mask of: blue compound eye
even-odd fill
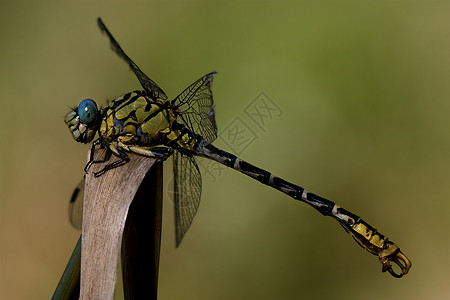
[[[80,121],[85,124],[88,124],[95,120],[97,116],[98,112],[97,106],[95,102],[91,99],[84,99],[80,104],[78,108],[78,114],[80,118]]]

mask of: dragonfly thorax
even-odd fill
[[[102,139],[107,142],[119,140],[121,143],[131,145],[131,144],[145,146],[154,146],[163,144],[167,134],[171,132],[171,128],[177,118],[168,105],[171,103],[152,99],[145,94],[145,92],[139,91],[135,91],[126,94],[114,100],[110,106],[103,109],[102,114],[102,118],[99,130],[99,134]]]

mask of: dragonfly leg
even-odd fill
[[[115,156],[119,157],[119,160],[116,161],[105,166],[104,168],[97,172],[94,172],[94,176],[97,177],[101,176],[103,174],[107,171],[125,164],[129,162],[129,158],[127,154],[119,149],[119,148],[112,144],[109,144],[108,147]]]
[[[90,152],[89,159],[89,160],[84,169],[85,173],[87,173],[92,164],[98,163],[102,163],[110,159],[110,153],[107,155],[101,160],[94,160],[94,156],[96,145],[100,144],[102,142],[99,140],[97,140],[93,142]]]
[[[164,161],[173,154],[173,149],[168,147],[152,147],[132,146],[127,146],[128,150],[137,154],[142,155],[148,157],[155,158],[159,161]]]
[[[132,152],[137,154],[148,157],[157,159],[159,161],[164,161],[173,154],[173,149],[169,147],[165,146],[144,146],[136,145],[134,142],[135,136],[128,134],[118,137],[117,142],[117,147],[118,147],[126,151]]]

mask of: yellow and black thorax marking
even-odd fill
[[[112,142],[117,141],[126,145],[154,146],[163,145],[175,148],[183,148],[188,150],[192,150],[195,144],[196,140],[193,133],[188,130],[185,126],[175,121],[177,116],[170,103],[166,101],[154,100],[141,91],[135,91],[126,94],[114,100],[110,106],[103,109],[102,114],[102,119],[99,131],[99,134],[105,142]]]

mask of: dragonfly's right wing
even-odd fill
[[[200,202],[202,186],[202,181],[200,171],[195,161],[193,156],[186,155],[176,151],[174,153],[174,176],[175,174],[174,187],[175,191],[174,196],[176,235],[176,247],[180,244],[183,237],[189,228],[196,213]]]
[[[84,195],[85,179],[83,178],[77,186],[74,191],[71,198],[69,206],[69,219],[72,225],[77,229],[81,229],[82,227],[83,207]]]
[[[213,78],[216,74],[216,72],[208,73],[193,83],[175,98],[172,102],[179,116],[179,121],[188,127],[193,132],[202,136],[209,144],[217,138],[217,127],[215,119],[215,113],[211,86]]]
[[[125,60],[140,82],[142,86],[149,96],[155,99],[160,99],[165,100],[168,98],[164,92],[159,86],[140,70],[140,68],[128,57],[115,39],[100,18],[98,18],[98,25],[103,32],[107,35],[110,40],[112,50],[117,54],[124,60]]]

